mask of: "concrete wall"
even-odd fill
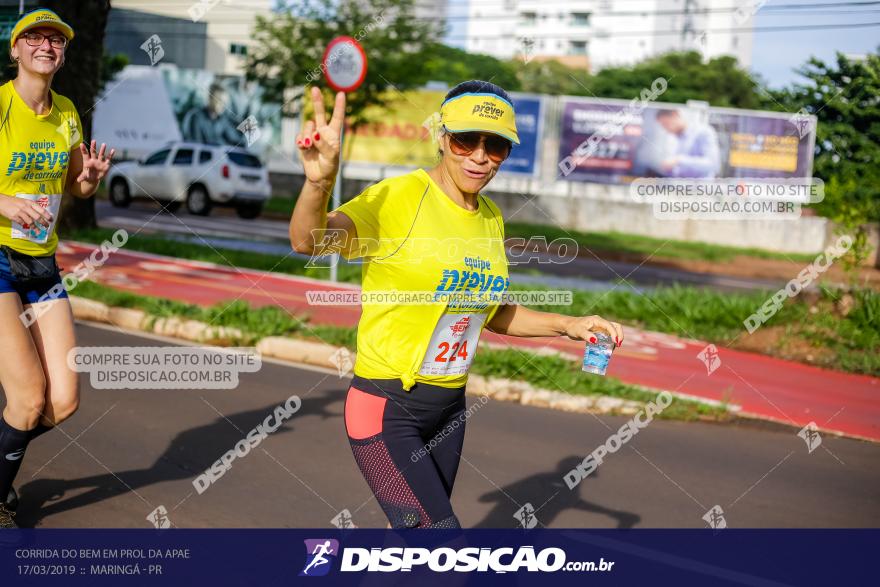
[[[729,246],[762,248],[773,251],[796,253],[817,253],[824,249],[829,238],[830,222],[823,217],[807,216],[789,220],[715,220],[693,219],[676,220],[655,218],[652,205],[631,201],[626,187],[589,184],[568,184],[580,189],[571,189],[569,193],[537,193],[525,191],[495,189],[487,192],[501,208],[507,220],[548,224],[581,231],[607,232],[612,231],[680,241],[695,241]]]
[[[626,187],[558,182],[553,193],[539,193],[535,180],[510,177],[497,177],[486,192],[501,209],[505,220],[550,225],[581,231],[608,232],[612,231],[680,241],[696,241],[727,246],[760,248],[772,251],[811,254],[821,252],[831,241],[833,227],[826,218],[811,216],[788,220],[668,220],[655,218],[651,205],[632,202]],[[408,172],[402,168],[384,168],[377,177],[375,170],[350,164],[346,168],[346,178],[343,184],[343,202],[355,196],[367,186],[382,178]],[[304,180],[301,174],[272,172],[273,194],[279,197],[292,197],[300,191]]]

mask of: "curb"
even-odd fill
[[[111,306],[89,299],[71,295],[69,298],[75,319],[111,324],[125,329],[145,332],[218,346],[231,346],[244,338],[244,333],[237,328],[213,326],[196,320],[174,318],[158,318],[140,310]],[[526,382],[473,374],[468,377],[466,394],[478,396],[487,396],[496,400],[569,412],[614,415],[633,415],[644,409],[645,403],[600,395],[574,395],[552,390],[537,388]],[[336,367],[340,347],[327,344],[285,337],[263,337],[254,345],[260,354],[285,361],[329,368]],[[348,359],[353,365],[356,354],[349,351]],[[350,375],[350,369],[340,376]]]

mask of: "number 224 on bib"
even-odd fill
[[[486,314],[444,314],[438,322],[432,335],[430,343],[419,372],[422,375],[459,375],[467,373],[476,350],[483,323],[486,318]]]

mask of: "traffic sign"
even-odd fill
[[[332,40],[325,50],[322,62],[328,84],[336,91],[350,92],[355,90],[361,85],[365,78],[367,69],[367,57],[363,48],[354,38],[347,36],[341,36]]]

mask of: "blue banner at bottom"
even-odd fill
[[[750,585],[757,586],[850,585],[876,578],[873,559],[880,545],[880,530],[545,530],[413,530],[402,532],[375,530],[282,529],[54,530],[0,530],[0,585],[118,586],[159,585],[262,586],[301,585],[410,585],[418,579],[418,586],[489,585],[633,585],[642,580],[651,585]]]

